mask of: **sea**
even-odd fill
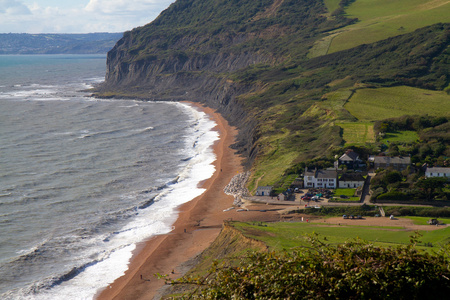
[[[170,232],[177,217],[179,206],[204,192],[198,183],[212,176],[215,170],[213,164],[215,157],[211,146],[219,137],[214,128],[216,124],[205,114],[184,103],[101,99],[92,98],[88,89],[104,81],[106,66],[106,55],[0,55],[0,299],[93,299],[97,292],[125,273],[137,244],[153,236]]]

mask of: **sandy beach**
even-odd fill
[[[185,204],[180,207],[178,219],[174,225],[174,230],[168,234],[156,236],[138,246],[130,263],[128,271],[100,293],[95,299],[113,299],[154,299],[160,288],[164,285],[164,281],[156,278],[155,273],[168,274],[173,278],[179,277],[187,270],[182,270],[181,265],[199,254],[210,245],[220,232],[224,220],[239,217],[239,214],[234,211],[225,213],[223,210],[232,206],[234,198],[223,193],[224,187],[228,184],[233,176],[242,171],[241,160],[230,147],[234,142],[237,130],[229,126],[226,120],[212,109],[193,103],[189,103],[206,113],[217,123],[215,130],[219,131],[220,139],[214,144],[214,151],[217,158],[215,162],[216,171],[211,178],[200,184],[206,190],[202,195]],[[253,214],[245,214],[247,218]]]
[[[230,147],[234,142],[237,130],[231,127],[223,117],[212,109],[193,103],[189,103],[206,113],[217,123],[215,130],[219,131],[220,138],[213,147],[217,158],[214,163],[216,170],[212,177],[201,184],[206,190],[203,194],[180,207],[178,218],[174,225],[174,230],[168,234],[160,235],[140,244],[135,251],[129,267],[124,276],[120,277],[95,297],[100,300],[115,300],[159,299],[164,285],[164,280],[156,278],[155,274],[169,275],[171,279],[180,278],[187,270],[185,263],[194,258],[209,246],[219,234],[224,220],[251,221],[293,221],[305,215],[290,215],[284,216],[279,213],[287,206],[259,204],[252,203],[247,206],[248,211],[226,210],[232,206],[234,198],[225,194],[223,190],[233,176],[242,172],[241,159]],[[329,218],[311,217],[310,221],[314,223],[326,223],[332,226],[364,225],[369,226],[399,226],[407,230],[431,230],[436,228],[415,225],[409,220],[404,219],[394,220],[387,218],[366,218],[359,220],[345,220],[341,218]]]

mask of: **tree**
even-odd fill
[[[432,200],[435,193],[443,188],[447,182],[447,179],[442,177],[430,177],[432,178],[428,178],[420,179],[415,185],[416,187],[421,189],[425,192],[427,199],[428,200]]]

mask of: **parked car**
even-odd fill
[[[347,215],[343,215],[343,219],[348,219],[349,217]]]

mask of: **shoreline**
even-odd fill
[[[180,206],[178,217],[174,225],[174,230],[167,234],[158,235],[140,243],[134,252],[125,275],[118,278],[110,285],[96,294],[94,298],[99,300],[108,299],[153,299],[164,285],[164,279],[157,279],[154,275],[158,273],[162,275],[170,275],[171,280],[180,277],[185,273],[182,264],[197,256],[211,244],[221,231],[223,220],[229,219],[229,214],[224,213],[223,210],[233,205],[234,197],[224,193],[223,189],[230,181],[233,176],[243,171],[241,163],[242,158],[236,155],[230,147],[235,141],[237,129],[231,127],[225,119],[213,109],[194,102],[182,102],[194,107],[208,115],[218,125],[214,128],[219,134],[219,140],[212,145],[216,158],[214,165],[216,169],[212,177],[198,184],[206,190],[203,194]]]

